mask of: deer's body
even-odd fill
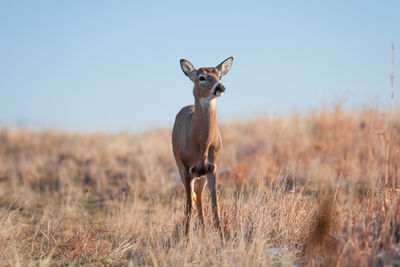
[[[178,167],[180,170],[184,168],[190,170],[190,168],[200,164],[199,167],[206,167],[208,158],[217,160],[218,154],[222,144],[219,130],[217,125],[216,116],[216,102],[208,104],[206,103],[203,104],[197,103],[197,109],[195,105],[186,106],[177,114],[172,136],[173,140],[173,146],[174,154]],[[217,164],[217,161],[209,161],[211,162]]]
[[[186,234],[189,235],[191,218],[194,201],[196,203],[200,219],[204,229],[205,225],[202,207],[202,193],[207,181],[210,190],[214,217],[222,240],[224,240],[224,237],[220,220],[218,197],[217,191],[219,152],[222,145],[221,138],[216,119],[217,107],[217,98],[223,94],[225,89],[220,80],[222,76],[228,72],[231,66],[233,58],[229,58],[215,68],[201,68],[197,70],[193,67],[191,63],[185,60],[181,60],[181,65],[183,72],[195,83],[193,91],[195,101],[195,105],[185,107],[177,114],[172,134],[172,142],[174,155],[182,181],[185,187],[187,200],[186,210],[187,214],[186,227]]]

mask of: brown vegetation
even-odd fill
[[[379,111],[367,109],[359,113],[344,112],[338,107],[332,111],[319,111],[305,116],[295,115],[289,117],[263,118],[220,125],[224,146],[221,153],[220,172],[220,189],[221,217],[227,243],[223,247],[212,219],[209,193],[205,194],[204,210],[207,228],[203,236],[197,214],[193,219],[193,235],[188,244],[184,236],[184,189],[173,158],[169,130],[156,130],[137,135],[128,133],[114,134],[81,134],[62,132],[0,129],[0,265],[72,265],[76,264],[99,265],[192,265],[261,266],[279,264],[354,266],[399,264],[400,230],[400,155],[400,114],[394,111],[389,133],[386,119]],[[385,145],[386,136],[390,136],[389,157]]]

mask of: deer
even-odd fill
[[[197,69],[188,61],[184,59],[180,59],[180,65],[183,72],[194,84],[193,90],[194,100],[194,105],[190,105],[182,108],[176,116],[172,134],[172,142],[173,152],[177,167],[186,192],[186,219],[185,234],[189,241],[189,236],[193,206],[194,201],[197,207],[199,218],[202,224],[203,234],[205,231],[205,222],[203,214],[202,197],[204,188],[207,184],[211,195],[212,207],[215,222],[223,244],[225,240],[220,217],[218,194],[218,182],[219,178],[218,173],[219,153],[222,146],[222,141],[216,118],[217,110],[217,99],[225,93],[225,87],[221,82],[221,78],[228,73],[232,65],[233,57],[229,57],[216,67],[206,67]]]

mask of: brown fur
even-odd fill
[[[186,226],[186,234],[189,238],[191,216],[193,205],[193,200],[196,203],[200,219],[204,229],[205,225],[202,208],[202,192],[207,182],[211,194],[213,214],[223,242],[224,238],[219,212],[218,192],[217,192],[219,152],[222,145],[221,138],[216,119],[217,107],[217,96],[213,94],[212,89],[217,84],[221,84],[220,78],[229,71],[233,58],[229,58],[215,68],[201,68],[197,70],[187,60],[181,60],[181,67],[184,72],[194,83],[193,93],[195,100],[195,105],[186,106],[177,114],[172,134],[173,153],[177,164],[182,181],[185,186],[187,200],[186,211],[187,215]],[[198,80],[201,76],[206,77],[205,81]]]

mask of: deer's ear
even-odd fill
[[[188,61],[184,59],[181,59],[180,61],[180,65],[182,70],[184,74],[190,78],[192,81],[195,77],[197,72],[193,65]]]
[[[229,71],[232,65],[233,59],[233,57],[230,57],[226,59],[216,67],[219,72],[221,76],[226,75]]]

